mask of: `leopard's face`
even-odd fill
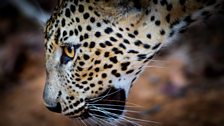
[[[66,2],[61,5],[64,9],[59,11],[48,21],[45,33],[46,49],[46,62],[47,78],[44,93],[44,98],[46,105],[50,110],[59,112],[70,117],[78,117],[87,118],[93,116],[108,119],[114,119],[122,115],[125,107],[125,102],[131,85],[135,80],[143,68],[142,64],[146,63],[153,55],[142,54],[138,54],[150,48],[150,45],[144,44],[137,37],[139,34],[137,30],[132,30],[133,25],[128,26],[120,24],[115,24],[109,20],[105,20],[90,4],[70,2]],[[143,38],[147,38],[146,34]]]

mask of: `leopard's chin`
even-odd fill
[[[125,107],[126,98],[125,91],[124,89],[117,89],[112,87],[112,88],[107,89],[105,92],[96,98],[90,99],[86,101],[88,105],[88,108],[85,113],[82,114],[81,118],[83,119],[87,119],[93,117],[102,119],[106,119],[111,118],[109,119],[114,119],[114,120],[119,118],[123,114]]]

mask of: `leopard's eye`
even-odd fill
[[[64,54],[69,57],[72,58],[76,57],[75,56],[75,51],[74,47],[64,47],[63,51],[64,49]]]
[[[63,49],[63,53],[61,58],[61,62],[62,64],[66,64],[70,61],[74,59],[75,55],[75,48],[73,47],[67,46],[62,47]]]

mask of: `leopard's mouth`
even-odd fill
[[[126,98],[126,94],[124,89],[117,89],[113,87],[112,87],[108,89],[107,90],[97,97],[83,100],[82,102],[78,100],[79,106],[81,103],[85,103],[85,105],[80,107],[77,109],[73,111],[73,110],[63,114],[71,118],[75,118],[79,117],[83,119],[87,119],[92,117],[97,118],[104,119],[108,120],[109,118],[111,121],[114,120],[118,119],[123,114],[125,107]],[[51,107],[46,106],[50,111],[60,113],[64,112],[63,109],[64,109],[60,103],[58,102],[55,106]]]
[[[108,119],[108,118],[112,120],[118,119],[123,113],[124,112],[126,99],[125,90],[123,89],[117,89],[112,87],[112,88],[107,89],[105,92],[96,98],[90,99],[86,101],[88,106],[88,108],[84,114],[82,114],[81,118],[84,119],[91,118],[89,117],[94,117],[104,119]]]

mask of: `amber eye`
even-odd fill
[[[67,46],[62,47],[63,49],[63,53],[61,59],[61,63],[64,64],[65,64],[74,59],[75,55],[75,48],[73,47]]]
[[[69,57],[72,58],[74,58],[75,54],[75,52],[74,47],[64,47],[64,54]]]

